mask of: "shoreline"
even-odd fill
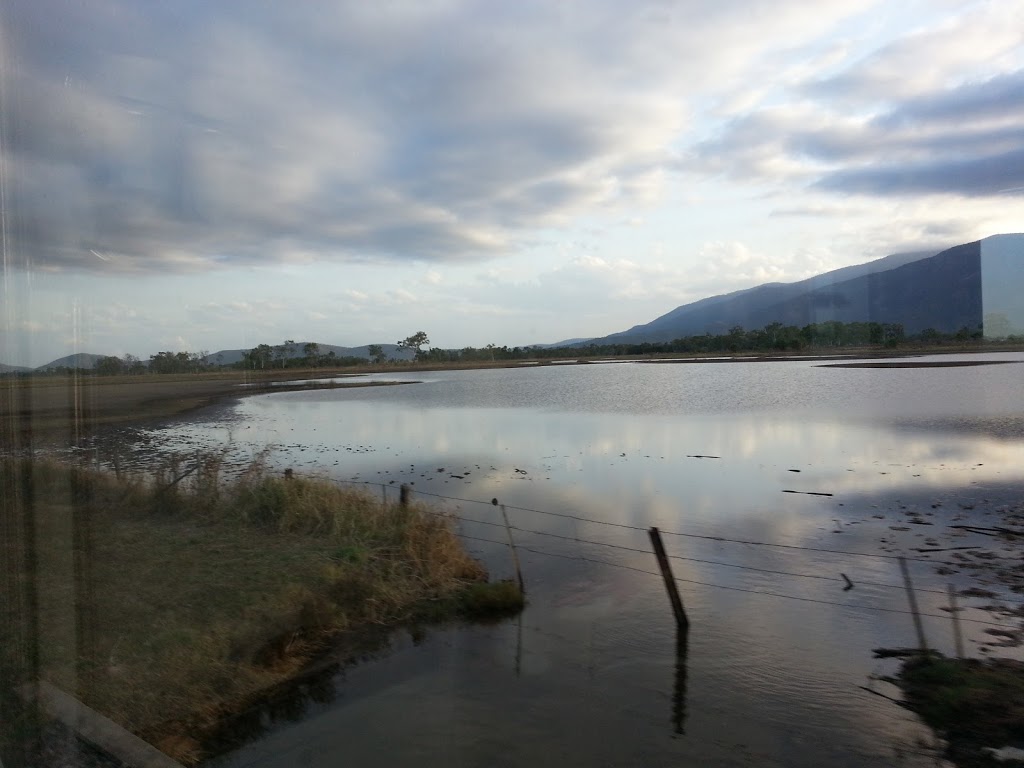
[[[109,427],[145,426],[157,420],[183,416],[203,408],[249,396],[289,391],[400,385],[417,382],[358,381],[369,374],[399,373],[404,374],[451,370],[478,370],[620,363],[655,364],[716,364],[739,363],[818,362],[829,368],[937,368],[1005,364],[1016,361],[926,361],[886,362],[892,358],[944,355],[1020,352],[1020,346],[998,345],[994,347],[928,347],[895,349],[851,348],[840,353],[832,351],[796,355],[784,353],[681,356],[674,354],[614,357],[601,356],[553,359],[478,361],[463,363],[410,363],[361,366],[357,369],[285,369],[274,371],[222,371],[208,373],[102,377],[74,374],[63,377],[0,377],[0,453],[38,446],[44,448],[73,446]],[[306,380],[293,386],[282,382]],[[354,379],[350,381],[322,381],[330,379]]]
[[[56,379],[33,379],[0,389],[0,454],[34,448],[49,449],[75,447],[107,430],[128,427],[144,428],[162,420],[184,416],[207,407],[229,403],[247,397],[278,392],[392,386],[415,382],[364,381],[338,382],[333,379],[363,376],[359,374],[315,371],[295,371],[254,381],[247,375],[206,374],[133,377],[71,377]],[[312,381],[291,385],[284,383],[299,378]]]

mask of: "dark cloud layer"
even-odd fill
[[[416,260],[465,262],[507,253],[536,232],[567,224],[583,214],[613,213],[656,198],[666,170],[672,170],[709,93],[764,76],[757,63],[783,40],[814,40],[863,6],[854,0],[823,0],[811,15],[802,0],[683,0],[679,2],[493,3],[447,0],[386,4],[360,2],[219,4],[196,0],[162,3],[125,0],[9,0],[0,17],[0,142],[18,251],[38,266],[150,272],[202,270],[221,265],[312,260]],[[1020,177],[1022,71],[951,85],[892,83],[889,73],[925,50],[927,41],[911,36],[838,76],[801,87],[814,102],[739,115],[716,139],[694,147],[685,169],[712,170],[743,180],[776,177],[780,166],[799,168],[793,183],[825,193],[918,194],[939,191],[979,197],[1024,184]],[[871,121],[857,123],[829,105],[867,95],[885,105]]]
[[[856,168],[827,175],[817,185],[823,188],[836,191],[874,195],[899,195],[911,193],[940,194],[956,194],[970,196],[1012,195],[1024,197],[1024,148],[1015,151],[984,157],[973,157],[966,159],[934,159],[923,163]]]
[[[795,183],[824,191],[873,195],[944,195],[979,197],[1024,194],[1024,69],[981,81],[940,88],[889,104],[868,121],[830,112],[825,105],[771,108],[757,111],[734,120],[714,139],[697,146],[687,166],[691,168],[727,174],[735,178],[768,179],[774,174],[781,158],[787,162]]]

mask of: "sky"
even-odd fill
[[[435,347],[522,345],[619,332],[700,298],[772,281],[792,281],[900,251],[937,249],[1024,227],[1024,4],[1018,0],[867,2],[863,0],[591,0],[310,2],[174,0],[6,0],[0,8],[0,190],[3,266],[0,363],[36,366],[75,351],[147,357],[159,351],[217,351],[291,339],[347,346],[394,342],[422,329]]]

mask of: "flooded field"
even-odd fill
[[[464,539],[498,577],[514,574],[499,504],[507,506],[530,602],[520,621],[490,626],[435,628],[393,638],[389,649],[296,692],[293,706],[268,709],[255,724],[249,743],[211,762],[223,766],[334,765],[340,760],[398,765],[853,765],[936,764],[931,734],[910,714],[861,686],[894,696],[894,688],[869,678],[895,668],[871,657],[874,647],[914,645],[916,639],[896,555],[908,556],[929,643],[947,653],[954,649],[946,585],[981,591],[961,599],[968,654],[1013,654],[1020,618],[1006,612],[1020,600],[998,566],[1020,561],[1011,544],[959,526],[990,527],[1019,511],[1024,480],[1024,379],[1017,364],[935,368],[835,369],[816,362],[571,366],[380,375],[387,380],[417,380],[408,386],[263,394],[134,436],[138,462],[168,452],[220,449],[239,464],[263,453],[273,467],[327,476],[340,483],[368,483],[393,500],[400,485],[458,515]],[[691,624],[682,647],[647,534],[649,526],[661,528]],[[993,354],[985,359],[1020,362],[1022,354]]]

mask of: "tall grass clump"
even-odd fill
[[[451,517],[424,504],[383,504],[378,496],[315,478],[275,476],[259,460],[233,480],[223,478],[221,456],[200,456],[169,463],[150,477],[121,477],[53,462],[4,459],[0,465],[0,517],[4,522],[4,577],[0,604],[7,606],[0,640],[22,651],[10,658],[0,655],[0,672],[9,680],[47,679],[186,764],[202,757],[201,737],[214,731],[223,719],[257,702],[265,692],[297,674],[338,639],[381,627],[515,611],[522,608],[522,595],[504,583],[488,584],[486,570],[463,549]]]

